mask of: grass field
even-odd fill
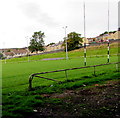
[[[101,56],[105,56],[106,58],[107,54],[107,44],[103,44],[98,46],[93,46],[87,47],[87,55],[88,57]],[[57,52],[59,53],[46,54],[31,56],[30,57],[30,61],[41,60],[47,58],[54,58],[61,57],[65,58],[65,52]],[[73,51],[68,52],[69,58],[79,58],[83,57],[84,54],[83,51],[85,49],[81,48]],[[118,54],[118,42],[114,42],[116,43],[111,43],[110,46],[110,54],[111,56],[114,55]],[[8,63],[13,62],[17,62],[28,61],[28,57],[23,57],[21,58],[14,58],[6,60],[7,64]],[[5,61],[5,60],[3,60],[3,64]]]
[[[83,55],[81,51],[84,49],[81,49],[69,52],[70,59],[68,60],[62,59],[64,60],[56,60],[42,61],[18,62],[27,60],[27,57],[21,58],[8,59],[6,65],[3,60],[2,67],[2,81],[3,103],[3,116],[6,117],[23,117],[23,114],[33,112],[34,106],[42,104],[47,101],[41,100],[41,99],[39,95],[40,94],[61,92],[66,89],[71,89],[78,88],[84,85],[90,85],[108,80],[114,79],[118,79],[120,75],[116,70],[116,65],[109,65],[102,67],[97,67],[96,70],[96,76],[93,76],[93,68],[84,69],[80,70],[74,70],[68,71],[68,80],[66,80],[65,73],[63,72],[45,74],[44,77],[52,78],[58,80],[63,81],[63,84],[58,84],[52,81],[44,80],[45,79],[34,78],[33,82],[33,86],[35,89],[35,91],[28,91],[28,80],[30,75],[34,73],[40,72],[51,71],[62,69],[65,69],[84,66],[84,58],[81,56]],[[88,48],[87,55],[90,57],[87,57],[87,66],[91,65],[102,64],[107,63],[107,56],[105,55],[107,51],[106,49],[106,45],[103,45],[103,46]],[[61,52],[59,53],[49,54],[43,55],[31,56],[30,59],[33,60],[39,60],[45,58],[65,57],[65,52]],[[110,62],[118,62],[118,50],[117,43],[113,44],[110,45],[112,46],[111,51]],[[51,99],[51,102],[59,102],[59,100],[55,100]],[[97,56],[98,55],[104,55],[102,56]],[[34,101],[34,104],[31,103]],[[38,98],[40,98],[40,99],[39,101]],[[11,62],[13,63],[8,63]]]
[[[3,93],[6,92],[14,91],[18,90],[27,89],[28,85],[28,79],[31,74],[39,72],[49,71],[63,69],[71,68],[76,67],[80,67],[84,66],[83,59],[82,57],[81,59],[77,59],[65,60],[47,61],[28,62],[22,63],[3,64],[3,78],[2,82],[3,86]],[[87,59],[87,63],[88,67],[90,65],[102,64],[106,63],[106,58],[104,57],[100,57],[96,58],[89,58]],[[88,71],[87,73],[85,73],[84,70],[75,71],[77,70],[70,72],[70,73],[72,77],[75,78],[79,77],[79,73],[80,75],[82,72],[82,76],[86,74],[89,75],[89,73],[93,74],[92,73],[94,72],[89,72],[91,70],[89,69],[85,69]],[[64,71],[60,73],[56,73],[50,74],[45,75],[51,78],[61,79],[65,79]],[[39,85],[45,85],[51,83],[51,80],[50,82],[46,80],[36,78],[34,82],[34,84]],[[112,58],[111,56],[111,62],[117,62],[118,60],[117,56],[113,56]],[[109,69],[109,65],[108,68],[105,70],[109,71],[113,68]],[[115,70],[115,66],[113,69]],[[73,75],[72,75],[71,73],[73,73]],[[76,76],[73,76],[75,75],[76,73]],[[116,65],[111,65],[114,66]],[[100,60],[102,61],[99,61]],[[99,73],[99,70],[98,71]],[[69,72],[68,73],[69,75]]]

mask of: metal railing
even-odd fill
[[[103,66],[107,65],[116,64],[116,70],[119,71],[119,65],[118,65],[120,62],[116,62],[112,63],[109,63],[97,65],[87,66],[75,68],[65,69],[58,70],[45,72],[35,73],[31,75],[30,74],[29,81],[29,90],[33,89],[32,88],[32,81],[34,77],[42,78],[45,79],[58,82],[62,82],[51,78],[50,78],[39,76],[42,74],[53,73],[58,72],[65,71],[65,76],[67,80],[68,78],[67,71],[72,70],[80,69],[89,68],[93,67],[94,68],[93,71],[93,75],[96,75],[96,69],[95,68],[99,66]]]

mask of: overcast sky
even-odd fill
[[[83,0],[1,0],[0,5],[0,48],[21,48],[27,46],[27,40],[30,41],[30,37],[32,36],[34,32],[39,31],[41,31],[45,33],[45,37],[44,39],[46,44],[53,42],[58,43],[56,42],[63,41],[65,31],[62,27],[68,26],[67,29],[67,33],[73,32],[74,31],[83,35],[84,37],[84,23]],[[86,5],[86,36],[89,37],[93,37],[97,36],[101,33],[108,30],[108,0],[87,0],[85,1]],[[118,1],[120,0],[109,0],[110,2],[110,31],[113,31],[118,29]]]

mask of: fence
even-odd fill
[[[75,68],[65,69],[58,70],[45,72],[37,73],[33,73],[35,74],[30,75],[29,80],[29,90],[33,89],[32,88],[32,81],[34,77],[42,78],[45,79],[58,82],[62,82],[51,78],[48,78],[40,76],[38,76],[42,74],[53,73],[58,72],[65,71],[65,76],[67,80],[68,78],[67,71],[72,70],[81,69],[88,68],[92,68],[93,66],[93,75],[96,75],[96,69],[94,68],[101,66],[109,65],[114,64],[116,64],[116,70],[119,71],[119,64],[120,62],[116,62],[112,63],[109,63],[97,65],[87,66]]]

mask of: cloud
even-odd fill
[[[36,2],[31,2],[27,3],[23,2],[25,3],[21,3],[19,6],[25,16],[30,20],[34,20],[40,24],[46,25],[48,27],[55,27],[59,24],[47,13],[43,12],[39,4],[35,3]]]
[[[31,37],[33,33],[33,32],[41,30],[41,31],[45,32],[46,37],[45,38],[45,43],[47,44],[51,42],[57,42],[61,40],[63,40],[64,35],[64,31],[63,26],[68,26],[66,33],[70,33],[70,32],[74,31],[83,35],[84,33],[84,28],[83,5],[83,1],[87,2],[86,3],[86,36],[89,37],[94,37],[107,30],[107,16],[108,0],[77,0],[2,0],[0,6],[0,12],[1,16],[0,25],[1,38],[1,42],[5,42],[4,48],[5,47],[23,47],[27,45],[25,37],[27,36]],[[110,0],[110,31],[116,30],[118,29],[118,23],[120,28],[120,23],[118,19],[118,4],[117,0]],[[120,7],[120,3],[119,1],[119,5]]]

